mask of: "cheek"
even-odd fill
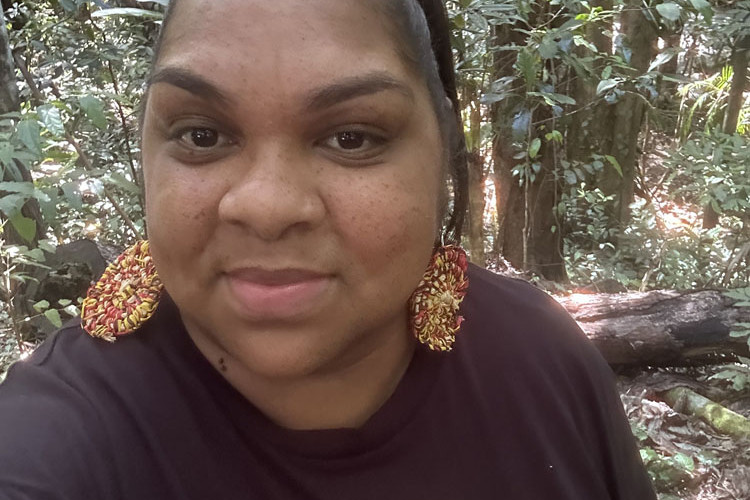
[[[171,253],[197,251],[207,241],[207,237],[216,225],[216,210],[224,187],[215,181],[223,176],[215,175],[208,175],[196,169],[173,168],[168,162],[148,163],[144,161],[144,175],[146,190],[146,219],[149,237],[157,248],[166,249]]]
[[[416,265],[418,269],[426,262],[438,229],[438,209],[439,187],[437,181],[430,181],[431,175],[420,179],[415,176],[390,176],[386,179],[376,180],[363,176],[338,187],[329,207],[333,221],[340,236],[346,240],[346,244],[359,258],[363,264],[371,268],[393,268],[393,262],[402,262],[406,265]]]

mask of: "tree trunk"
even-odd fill
[[[550,280],[567,281],[561,246],[560,231],[553,231],[553,226],[557,226],[553,210],[556,204],[558,187],[555,176],[555,157],[551,146],[545,149],[539,160],[543,166],[533,182],[526,178],[523,185],[519,183],[519,178],[512,175],[513,170],[521,160],[514,159],[515,150],[512,124],[515,116],[520,110],[520,99],[507,98],[492,107],[492,120],[495,133],[493,144],[494,183],[496,188],[498,223],[498,233],[494,248],[515,268],[534,272]],[[492,80],[498,80],[515,76],[515,52],[495,51]],[[522,29],[506,25],[496,28],[493,37],[494,48],[509,45],[523,46],[526,42]],[[539,120],[541,116],[533,115],[530,120]]]
[[[483,267],[487,264],[484,247],[485,235],[484,229],[485,185],[484,161],[481,155],[481,133],[482,115],[479,103],[478,92],[471,81],[472,88],[465,88],[462,93],[465,97],[465,104],[464,109],[469,109],[468,124],[468,130],[466,131],[468,150],[467,154],[468,172],[469,203],[468,210],[468,248],[471,261]]]
[[[566,136],[566,151],[568,160],[589,161],[592,154],[599,151],[600,136],[605,128],[597,117],[602,111],[601,106],[589,106],[596,99],[596,89],[603,67],[603,63],[598,63],[592,69],[592,73],[584,73],[582,67],[577,74],[572,87],[572,96],[576,101],[579,111],[572,115]],[[613,22],[611,18],[605,17],[596,23],[589,22],[585,24],[586,39],[592,43],[600,54],[612,55],[612,40],[607,33],[611,33],[613,29]],[[612,0],[595,0],[590,3],[592,7],[600,7],[607,12],[613,9]],[[585,57],[587,49],[579,47],[576,52]]]
[[[561,230],[552,231],[553,226],[559,228],[554,212],[557,201],[558,184],[554,173],[555,166],[554,162],[553,145],[549,143],[541,160],[542,169],[533,182],[526,181],[524,185],[519,185],[518,178],[513,178],[509,188],[503,242],[503,255],[515,268],[533,272],[549,280],[560,282],[568,281],[562,254]]]
[[[20,107],[18,92],[16,85],[16,81],[13,61],[4,14],[1,15],[2,24],[0,27],[0,114],[4,114],[13,111],[18,111]]]
[[[497,221],[497,231],[493,244],[493,253],[498,257],[503,254],[505,243],[505,229],[506,223],[509,219],[508,213],[511,185],[516,182],[511,173],[518,160],[514,160],[512,124],[515,109],[519,102],[517,98],[509,97],[492,105],[490,109],[490,116],[494,131],[492,146],[493,182],[495,186]],[[491,80],[496,81],[505,78],[511,78],[515,76],[514,64],[516,55],[511,52],[496,50],[500,47],[508,45],[519,45],[524,43],[524,36],[513,27],[506,25],[492,27],[491,51],[493,49],[493,60]]]
[[[748,46],[750,46],[750,37],[741,37],[734,48],[731,60],[733,71],[733,77],[728,98],[728,102],[724,118],[722,129],[725,134],[736,134],[740,114],[744,101],[743,96],[745,88],[747,84],[748,60]],[[716,227],[719,221],[719,215],[714,209],[712,205],[708,204],[704,209],[702,224],[702,228],[709,229]]]
[[[4,14],[2,12],[2,25],[0,29],[0,113],[6,113],[14,111],[20,111],[20,104],[16,82],[14,62],[5,21]],[[32,241],[27,241],[18,234],[10,224],[6,224],[3,229],[3,236],[6,243],[13,244],[26,245],[31,248],[36,247],[39,239],[43,237],[45,230],[39,205],[36,199],[31,198],[24,205],[21,210],[22,215],[34,221],[36,225],[36,233]],[[12,181],[33,182],[31,174],[27,166],[19,160],[15,160],[15,166],[21,178],[15,178],[10,168],[3,169],[2,181]],[[0,196],[5,195],[1,191]]]
[[[637,95],[635,88],[631,87],[614,105],[610,105],[608,116],[599,125],[607,129],[603,137],[601,151],[614,157],[619,165],[619,169],[609,164],[600,176],[599,186],[605,194],[613,196],[614,200],[608,210],[613,226],[624,228],[630,217],[630,206],[634,198],[634,187],[636,167],[638,159],[638,140],[641,127],[646,110],[646,104],[641,96]],[[641,4],[635,0],[627,0],[621,19],[621,27],[623,35],[623,45],[630,53],[629,65],[634,69],[632,77],[646,72],[656,52],[655,48],[657,37],[656,31],[649,19],[643,14]]]
[[[577,294],[557,299],[569,312],[611,365],[674,366],[711,363],[749,354],[746,338],[729,336],[732,330],[738,322],[750,322],[750,307],[733,307],[734,300],[717,291],[702,291],[683,293],[672,291],[653,291],[642,293],[614,294]]]
[[[742,106],[744,102],[743,95],[747,84],[748,62],[748,53],[750,49],[746,46],[750,45],[750,36],[741,38],[737,43],[734,49],[732,59],[733,77],[730,90],[726,112],[723,125],[723,131],[727,134],[735,134],[737,130],[738,122]]]

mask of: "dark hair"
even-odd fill
[[[383,9],[397,28],[394,34],[402,44],[402,55],[415,65],[427,85],[439,123],[446,150],[448,173],[452,182],[453,204],[443,223],[443,237],[459,243],[468,202],[468,168],[458,100],[448,17],[443,0],[372,0],[377,7]],[[161,52],[164,37],[179,1],[170,0],[154,50],[153,66],[157,63]]]

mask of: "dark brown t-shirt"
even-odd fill
[[[222,378],[191,343],[172,301],[164,299],[153,319],[140,331],[113,344],[90,338],[78,326],[65,327],[26,361],[14,365],[0,391],[0,499],[49,500],[333,499],[476,500],[655,500],[613,385],[611,371],[567,314],[554,301],[527,284],[470,267],[470,288],[462,308],[465,320],[452,353],[434,353],[420,347],[392,397],[361,428],[314,431],[290,431],[274,425]]]

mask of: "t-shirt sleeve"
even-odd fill
[[[597,443],[597,455],[601,458],[608,489],[612,500],[656,500],[656,495],[647,472],[643,464],[616,386],[614,373],[599,352],[588,339],[575,321],[564,308],[552,299],[547,299],[554,304],[550,306],[558,311],[560,328],[567,330],[572,338],[579,337],[578,343],[574,339],[570,342],[573,362],[571,369],[578,372],[579,405],[585,406],[590,417],[585,431],[592,444]]]
[[[50,342],[35,353],[29,360],[16,363],[10,370],[6,379],[0,386],[0,497],[9,500],[72,500],[113,498],[108,490],[114,482],[107,477],[108,461],[104,455],[106,447],[102,446],[103,435],[94,406],[81,392],[67,382],[49,366],[48,355],[55,342]]]
[[[608,366],[601,360],[596,365],[595,373],[599,378],[599,382],[596,386],[598,405],[599,418],[604,429],[605,435],[601,436],[602,450],[602,456],[605,457],[604,466],[607,471],[608,486],[612,500],[655,500],[656,496],[649,477],[643,464],[620,398],[615,388],[614,377]]]

